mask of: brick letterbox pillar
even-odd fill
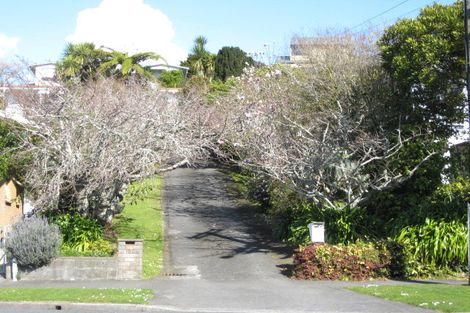
[[[118,260],[118,264],[117,279],[122,280],[142,279],[143,253],[143,239],[118,239],[118,252],[117,256]]]

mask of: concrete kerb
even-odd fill
[[[258,309],[254,310],[248,309],[237,309],[215,308],[180,308],[171,306],[155,305],[144,305],[122,304],[98,304],[80,303],[58,302],[0,302],[0,306],[7,305],[11,308],[18,309],[30,309],[53,310],[64,310],[91,309],[95,312],[136,312],[165,312],[206,313],[304,313],[310,311],[292,310],[268,310]],[[322,311],[322,313],[338,313],[338,311]],[[362,312],[351,311],[349,312],[341,311],[341,313],[360,313]]]

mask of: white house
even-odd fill
[[[55,82],[55,69],[56,67],[54,63],[46,63],[44,64],[39,64],[31,66],[30,67],[31,71],[34,73],[34,77],[35,79],[34,84],[38,86],[44,86]]]

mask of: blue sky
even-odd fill
[[[203,35],[208,38],[208,49],[215,53],[223,46],[238,46],[247,52],[256,52],[268,49],[275,54],[282,54],[286,52],[290,38],[295,34],[309,35],[322,30],[351,28],[397,5],[397,7],[365,24],[353,29],[357,32],[371,25],[379,28],[392,23],[399,18],[416,16],[421,8],[434,2],[426,0],[338,0],[334,1],[314,0],[127,0],[0,0],[0,58],[7,59],[17,55],[32,63],[40,63],[57,60],[63,51],[66,41],[94,41],[98,46],[103,45],[120,50],[139,51],[156,50],[174,62],[183,57],[190,49],[196,36]],[[439,3],[449,4],[455,1],[440,0]]]

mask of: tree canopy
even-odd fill
[[[22,177],[26,159],[21,155],[22,135],[21,126],[20,126],[13,122],[5,119],[0,119],[0,180],[13,177],[20,179]]]
[[[246,66],[250,66],[254,64],[254,60],[250,57],[242,50],[238,47],[222,47],[218,52],[215,62],[215,77],[223,81],[231,77],[237,77],[242,74],[243,70]]]
[[[110,49],[110,51],[96,48],[94,44],[84,42],[75,44],[69,43],[66,48],[62,59],[58,62],[56,71],[60,79],[64,81],[86,82],[90,80],[96,80],[99,76],[113,77],[124,80],[132,77],[143,78],[151,80],[156,79],[150,69],[141,64],[147,60],[158,60],[163,58],[154,52],[143,52],[130,55],[124,52],[114,50]]]
[[[194,45],[190,53],[185,61],[181,62],[181,65],[189,67],[189,76],[195,76],[204,77],[210,80],[214,75],[215,59],[215,55],[206,50],[207,38],[203,36],[197,36],[194,42]]]
[[[107,59],[108,53],[100,49],[97,49],[93,43],[85,42],[76,44],[68,43],[64,51],[62,59],[57,62],[56,72],[58,78],[64,81],[71,81],[84,82],[92,79],[96,79],[99,73],[99,66]]]
[[[100,71],[106,75],[104,76],[111,76],[120,79],[126,79],[133,75],[137,76],[151,80],[155,80],[154,74],[147,68],[141,65],[141,63],[147,60],[158,60],[163,58],[159,55],[152,52],[147,52],[137,53],[132,55],[122,52],[114,50],[108,53],[106,61],[100,64]]]
[[[396,87],[396,100],[392,109],[399,117],[402,125],[414,129],[426,130],[441,138],[446,138],[453,134],[455,123],[463,123],[465,101],[463,92],[465,85],[464,19],[463,3],[459,0],[455,4],[449,5],[435,4],[425,7],[416,18],[401,20],[387,29],[379,42],[384,68],[390,75]]]

